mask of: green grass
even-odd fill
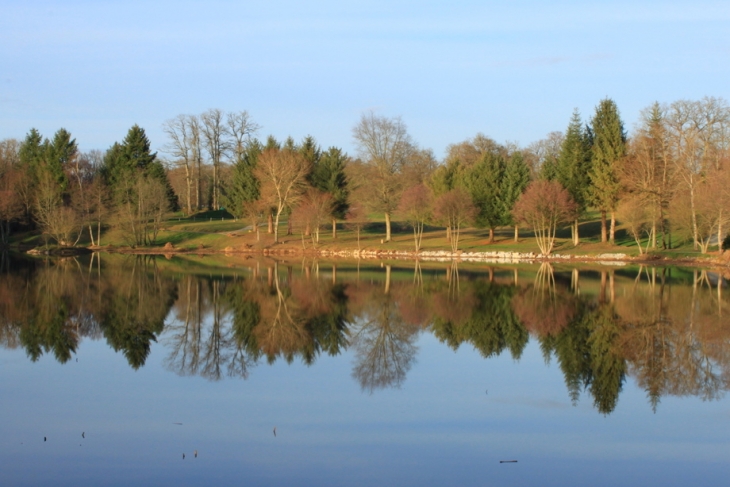
[[[192,251],[199,250],[213,251],[261,249],[272,248],[295,251],[331,250],[354,250],[358,248],[356,232],[346,228],[343,223],[338,224],[338,238],[332,239],[330,224],[322,226],[319,243],[313,243],[310,237],[305,237],[303,243],[301,234],[286,235],[287,221],[280,222],[280,244],[275,244],[272,235],[266,233],[265,224],[260,229],[261,240],[257,242],[255,233],[247,230],[248,224],[245,220],[236,220],[225,210],[199,213],[188,218],[178,213],[166,221],[152,249],[158,249],[169,242],[177,249]],[[624,253],[631,256],[639,256],[639,250],[634,240],[623,227],[617,225],[615,246],[600,242],[600,216],[597,212],[587,213],[580,225],[581,242],[577,247],[573,246],[569,227],[559,230],[554,253],[561,254],[584,255],[590,256],[605,253]],[[519,242],[514,242],[514,228],[503,227],[496,230],[494,242],[490,243],[488,229],[469,228],[461,232],[459,250],[465,252],[509,251],[539,253],[532,231],[521,228]],[[412,228],[401,222],[392,222],[392,242],[383,242],[385,234],[385,224],[382,220],[368,223],[361,232],[360,248],[370,251],[415,251]],[[451,250],[443,227],[427,226],[423,239],[421,251]],[[675,239],[672,250],[653,250],[650,255],[678,259],[705,257],[691,248],[691,243],[681,242]],[[28,248],[44,245],[44,239],[34,231],[14,235],[12,245]],[[109,229],[102,233],[102,246],[129,247],[129,243],[118,229]],[[88,233],[84,231],[84,237],[79,245],[89,245]]]

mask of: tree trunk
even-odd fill
[[[515,225],[514,228],[514,242],[517,243],[519,239],[519,226]]]
[[[652,249],[656,249],[656,235],[657,229],[656,220],[652,220],[651,237],[651,247]]]
[[[698,234],[697,216],[696,213],[694,184],[690,184],[690,193],[691,213],[693,236],[693,249],[697,250],[699,241]]]
[[[192,178],[190,172],[189,164],[186,161],[185,166],[186,177],[187,195],[187,207],[188,215],[190,215],[192,211]],[[187,155],[185,160],[187,161]]]
[[[611,245],[615,245],[615,212],[611,210],[610,231],[609,238],[609,242]]]
[[[579,222],[577,218],[574,222],[573,227],[573,242],[574,246],[578,246],[580,242],[579,231]]]
[[[267,216],[267,233],[271,234],[272,233],[274,232],[273,223],[273,218],[271,212],[269,212]]]
[[[332,218],[332,234],[333,240],[337,238],[337,223],[335,218]]]
[[[446,237],[447,241],[451,242],[451,227],[449,224],[446,228]]]
[[[490,244],[494,242],[494,229],[490,227],[489,230],[489,242]]]
[[[278,236],[279,222],[280,212],[277,212],[274,223],[274,229],[273,227],[274,235],[274,242],[278,244]]]
[[[607,236],[607,227],[606,212],[605,210],[601,210],[601,241],[602,243],[606,243],[608,239]]]
[[[572,272],[571,281],[571,288],[576,296],[580,294],[579,274],[579,270],[575,267]]]
[[[385,241],[390,243],[391,239],[391,217],[390,213],[385,213],[386,232],[386,236]]]
[[[196,211],[200,209],[200,205],[201,183],[201,173],[202,169],[201,168],[202,162],[199,156],[196,161],[197,169],[197,173],[195,190],[196,204]]]
[[[614,271],[609,271],[609,287],[610,299],[610,303],[614,303],[615,301],[615,286]]]
[[[391,267],[390,265],[386,265],[386,276],[384,294],[389,294],[391,275]]]
[[[213,209],[214,211],[219,209],[218,192],[218,177],[219,179],[218,170],[218,161],[214,159],[213,164]]]
[[[723,243],[722,222],[722,209],[720,209],[720,217],[718,221],[718,231],[717,235],[718,241],[718,249],[719,253],[723,253]]]

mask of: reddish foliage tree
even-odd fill
[[[320,226],[324,223],[329,221],[332,211],[333,199],[331,194],[320,191],[314,188],[309,188],[300,205],[293,210],[291,218],[297,224],[301,227],[303,235],[312,235],[312,239],[314,243],[318,243]]]
[[[19,195],[16,189],[16,182],[20,179],[20,175],[13,167],[0,174],[0,245],[7,245],[11,228],[10,223],[23,217],[23,206]]]
[[[423,184],[418,184],[404,191],[401,197],[397,212],[400,216],[412,226],[414,233],[415,252],[419,252],[421,246],[423,235],[425,222],[431,217],[432,211],[432,195],[429,189]]]
[[[515,220],[532,226],[541,254],[545,256],[550,255],[554,247],[556,232],[560,225],[575,218],[577,206],[566,189],[556,181],[537,180],[531,183],[516,203],[512,213]]]
[[[451,236],[450,240],[452,252],[457,252],[461,226],[465,225],[473,221],[477,214],[477,210],[470,197],[462,188],[455,188],[443,194],[436,200],[434,212],[437,219],[444,224],[451,230]]]

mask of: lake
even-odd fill
[[[106,254],[44,261],[8,260],[0,276],[0,406],[5,418],[0,424],[0,485],[109,486],[181,485],[411,486],[720,485],[730,476],[730,404],[725,396],[730,384],[730,292],[726,278],[709,270],[671,267],[510,265],[395,262],[329,262],[306,259],[279,261],[223,257],[144,257]]]

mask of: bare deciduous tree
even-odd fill
[[[247,111],[244,111],[228,113],[226,119],[226,132],[232,139],[230,145],[234,164],[242,158],[252,137],[261,127],[253,121]]]
[[[212,196],[212,203],[214,211],[220,208],[220,170],[223,159],[230,147],[225,137],[226,128],[224,124],[223,113],[220,109],[210,109],[202,114],[200,118],[202,124],[201,128],[205,147],[213,167]]]
[[[201,209],[202,181],[203,151],[203,138],[200,120],[197,116],[191,115],[187,117],[187,123],[189,127],[191,151],[191,155],[193,159],[193,163],[195,168],[195,202],[196,210]]]
[[[163,220],[169,211],[169,203],[165,185],[157,179],[145,177],[144,173],[138,173],[133,181],[128,182],[134,198],[129,198],[118,206],[116,216],[119,227],[123,230],[125,239],[135,245],[149,245],[155,242]]]
[[[705,98],[700,101],[679,100],[671,104],[667,109],[666,126],[668,131],[670,146],[677,170],[687,190],[692,229],[694,248],[700,247],[700,233],[697,211],[698,187],[703,183],[704,177],[709,171],[718,169],[729,148],[730,131],[730,109],[723,99]]]
[[[185,205],[188,214],[192,214],[192,190],[194,175],[195,156],[189,117],[181,114],[163,123],[163,130],[169,139],[168,144],[164,146],[164,150],[174,158],[173,164],[184,169],[185,175],[186,198]]]
[[[299,202],[306,188],[306,176],[309,171],[309,165],[307,161],[298,151],[287,149],[282,150],[271,148],[265,150],[259,158],[254,173],[261,183],[261,192],[262,198],[275,208],[274,235],[275,242],[278,242],[278,232],[280,216],[286,208],[293,208]]]
[[[49,236],[60,245],[65,246],[74,245],[78,242],[81,232],[83,223],[73,209],[64,205],[63,197],[60,186],[51,174],[47,172],[41,172],[36,188],[35,219],[45,235]]]
[[[363,159],[366,165],[368,182],[366,195],[370,206],[375,211],[384,213],[386,225],[386,241],[391,241],[391,216],[397,207],[401,188],[400,173],[409,156],[413,153],[414,147],[405,125],[399,117],[394,118],[380,117],[371,112],[363,115],[353,130],[353,136]]]
[[[653,212],[655,208],[648,205],[646,201],[638,195],[632,195],[624,198],[619,204],[618,211],[618,217],[626,226],[629,233],[634,239],[639,249],[640,254],[644,254],[644,249],[642,248],[641,239],[646,232],[648,234],[647,251],[654,237],[655,226],[656,218]]]

